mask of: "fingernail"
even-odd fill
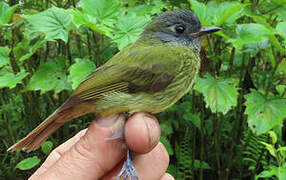
[[[149,148],[151,149],[156,146],[159,141],[160,137],[160,135],[161,133],[159,128],[157,128],[158,126],[158,122],[152,115],[146,114],[144,117],[144,119],[147,131],[148,131],[149,141]]]
[[[114,125],[117,121],[119,119],[120,115],[116,114],[118,115],[113,115],[108,117],[100,118],[99,117],[96,121],[99,126],[106,127],[110,127]]]

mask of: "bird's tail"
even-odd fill
[[[90,107],[87,106],[83,103],[75,105],[74,105],[68,108],[62,108],[65,106],[62,106],[58,109],[46,119],[38,126],[24,138],[9,148],[8,151],[13,151],[24,148],[27,148],[28,153],[29,152],[36,149],[41,146],[41,145],[47,138],[67,121],[78,117],[87,113],[92,112]]]

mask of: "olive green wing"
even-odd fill
[[[179,60],[173,55],[168,47],[168,51],[163,47],[143,48],[136,48],[126,49],[115,56],[105,65],[97,69],[83,82],[79,86],[71,96],[81,101],[92,100],[96,100],[100,98],[104,95],[110,93],[124,92],[129,93],[144,92],[153,93],[164,89],[170,84],[180,69],[181,65]]]

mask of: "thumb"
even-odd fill
[[[123,128],[125,120],[124,115],[116,115],[111,117],[98,119],[97,121],[93,121],[89,127],[85,135],[84,135],[72,146],[67,150],[61,154],[61,149],[55,150],[49,155],[52,156],[54,151],[57,152],[57,157],[59,153],[60,155],[56,162],[52,165],[42,174],[37,177],[32,176],[31,179],[35,178],[36,180],[40,176],[44,179],[46,178],[55,180],[60,179],[87,179],[85,180],[94,179],[98,179],[115,167],[122,159],[124,156],[124,150],[122,147],[122,141],[120,140],[107,141],[106,138],[119,131]],[[67,149],[61,146],[58,148]],[[67,146],[66,142],[64,145]],[[50,159],[55,159],[53,158],[47,158]]]

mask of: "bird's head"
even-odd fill
[[[214,32],[221,30],[221,28],[217,27],[207,27],[201,26],[200,20],[198,18],[192,11],[181,9],[183,10],[171,11],[167,11],[155,18],[145,27],[143,32],[140,37],[144,37],[144,39],[148,38],[152,41],[153,40],[158,40],[163,43],[180,45],[187,46],[195,50],[200,51],[201,43],[201,37],[206,34]]]

